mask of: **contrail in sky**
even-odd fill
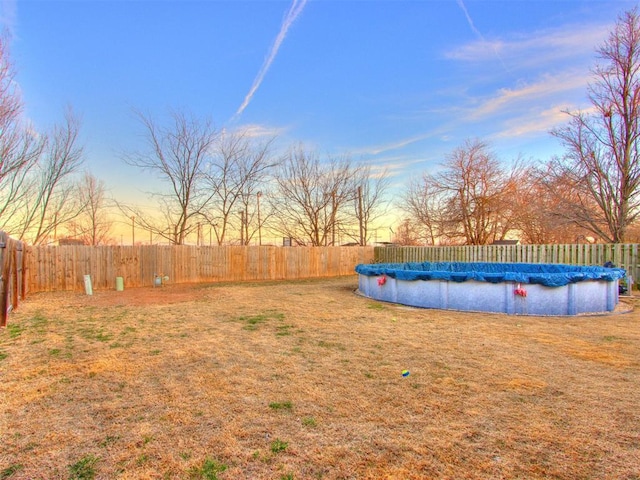
[[[457,0],[457,2],[460,7],[463,11],[466,17],[468,23],[472,31],[484,42],[486,41],[481,33],[475,26],[472,19],[469,14],[464,3],[463,4],[463,0]]]
[[[282,23],[281,28],[272,46],[270,51],[252,85],[242,104],[233,117],[236,118],[243,112],[250,102],[253,96],[259,87],[277,54],[280,47],[285,38],[290,27],[302,11],[307,1],[308,0],[294,0]]]
[[[472,19],[469,14],[467,9],[463,1],[464,0],[457,0],[457,3],[464,13],[468,23],[471,29],[483,43],[488,43],[482,34],[475,26]],[[499,53],[495,47],[495,45],[491,45],[497,58],[499,59],[505,70],[509,71]]]

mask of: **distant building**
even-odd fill
[[[60,246],[79,245],[81,246],[86,245],[83,239],[73,238],[64,237],[58,239],[58,245]]]

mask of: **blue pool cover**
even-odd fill
[[[369,276],[378,276],[383,275],[400,280],[410,281],[415,280],[447,280],[457,282],[472,280],[494,283],[507,282],[538,284],[550,287],[558,287],[577,282],[589,280],[595,280],[614,281],[624,277],[626,273],[624,269],[595,266],[579,266],[560,264],[497,263],[435,262],[413,263],[403,263],[361,264],[356,266],[355,271],[359,274]]]

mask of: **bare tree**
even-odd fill
[[[167,126],[162,126],[150,117],[137,112],[137,116],[145,130],[146,149],[132,154],[124,155],[124,160],[129,164],[154,174],[169,187],[167,191],[150,193],[159,206],[160,218],[154,217],[136,207],[120,205],[121,210],[129,218],[134,217],[136,224],[148,231],[177,245],[183,244],[189,234],[196,230],[199,218],[204,212],[213,195],[212,191],[204,188],[205,168],[212,160],[211,151],[219,135],[209,120],[202,120],[177,112],[171,112],[171,123]]]
[[[336,244],[336,235],[343,224],[342,211],[349,202],[353,201],[354,195],[353,169],[348,158],[331,159],[323,163],[315,153],[305,151],[301,146],[291,150],[282,161],[275,178],[275,190],[270,201],[275,212],[270,225],[272,230],[292,239],[298,244],[318,246]]]
[[[516,163],[509,172],[504,168],[485,143],[478,140],[464,142],[464,146],[455,149],[447,158],[444,164],[444,169],[433,176],[432,181],[434,193],[442,198],[441,226],[441,230],[449,242],[460,240],[464,243],[478,245],[490,243],[495,240],[504,238],[509,231],[514,229],[514,214],[511,200],[516,195],[518,167]]]
[[[420,245],[420,228],[414,221],[409,218],[404,218],[396,228],[393,239],[393,243],[404,246],[415,246]]]
[[[37,165],[33,176],[25,187],[27,192],[25,197],[26,201],[23,207],[19,237],[26,240],[35,245],[49,242],[54,237],[57,229],[76,218],[79,214],[82,207],[77,197],[73,177],[83,162],[83,149],[78,143],[79,121],[69,109],[65,115],[65,124],[54,127],[53,132],[44,139],[44,148]]]
[[[592,107],[589,112],[566,112],[572,117],[569,124],[552,132],[567,148],[566,154],[552,173],[556,178],[564,178],[572,192],[569,203],[565,204],[566,217],[581,227],[588,229],[603,240],[616,243],[625,241],[628,227],[637,218],[640,211],[640,160],[639,155],[640,117],[640,20],[637,7],[621,16],[607,39],[598,51],[598,56],[603,63],[596,65],[593,71],[595,81],[587,88]],[[553,177],[548,181],[552,185],[554,181]]]
[[[66,113],[64,123],[54,127],[50,133],[39,134],[21,120],[23,104],[16,87],[13,65],[10,58],[6,38],[0,38],[0,227],[16,237],[37,244],[48,242],[60,226],[74,218],[79,210],[73,191],[73,176],[82,162],[82,148],[78,145],[79,121],[69,109]]]
[[[354,169],[353,175],[354,179],[355,195],[352,203],[352,207],[353,216],[357,225],[357,235],[349,235],[350,229],[346,231],[347,235],[357,241],[359,245],[366,245],[370,241],[372,224],[374,223],[387,213],[388,203],[385,197],[385,193],[389,186],[389,177],[387,171],[374,172],[370,166],[359,166]]]
[[[409,184],[401,194],[398,207],[410,218],[412,237],[415,236],[415,241],[427,244],[434,245],[441,243],[444,236],[442,229],[444,224],[442,216],[444,212],[443,197],[437,192],[433,176],[429,175],[424,175],[419,179],[411,180]]]
[[[0,228],[17,236],[23,229],[22,210],[28,202],[27,195],[28,191],[27,187],[29,176],[37,164],[44,147],[44,138],[38,135],[21,122],[20,118],[23,107],[22,101],[16,88],[14,67],[10,57],[6,38],[0,36]]]
[[[205,171],[204,183],[211,194],[211,200],[206,208],[201,212],[207,224],[213,228],[219,246],[227,240],[229,228],[234,219],[238,218],[241,242],[246,245],[262,227],[258,222],[257,215],[260,198],[257,193],[266,191],[266,182],[275,164],[270,152],[273,139],[260,143],[252,139],[246,131],[224,132],[212,150],[212,157]],[[265,216],[259,221],[264,224]]]
[[[110,233],[113,223],[108,214],[108,207],[104,182],[99,180],[88,172],[85,173],[77,188],[78,199],[82,209],[78,217],[67,226],[67,230],[71,232],[73,237],[82,239],[86,245],[99,245],[111,242]]]
[[[535,168],[528,169],[528,175],[522,175],[518,181],[518,193],[512,198],[515,215],[514,222],[520,234],[520,238],[523,243],[534,244],[573,243],[581,239],[585,241],[590,237],[590,232],[578,226],[574,220],[567,218],[568,211],[567,206],[575,201],[573,190],[570,185],[570,180],[558,175],[549,175],[549,169],[553,168],[554,162],[552,161]],[[551,190],[554,194],[550,195]]]
[[[241,238],[241,243],[245,245],[257,242],[262,245],[262,233],[274,213],[270,203],[263,200],[265,198],[270,198],[271,188],[266,184],[259,190],[255,188],[240,196],[239,203]]]

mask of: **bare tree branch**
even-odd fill
[[[299,244],[316,246],[336,244],[336,235],[344,227],[343,208],[355,199],[354,170],[348,158],[333,158],[323,163],[315,153],[305,151],[301,146],[290,151],[284,158],[276,175],[274,197],[270,200],[275,213],[270,224],[272,230],[292,239]]]
[[[78,199],[81,207],[81,211],[78,217],[72,221],[66,226],[67,230],[72,238],[81,238],[86,245],[97,245],[106,244],[112,241],[110,234],[113,223],[107,212],[108,207],[104,183],[86,171],[83,177],[77,188]]]
[[[357,230],[350,228],[345,231],[348,236],[353,239],[360,245],[367,245],[371,238],[371,229],[373,224],[387,213],[389,205],[385,195],[390,183],[388,173],[386,169],[374,172],[371,166],[360,165],[353,170],[355,194],[352,204],[353,217],[357,226]]]
[[[79,121],[69,109],[65,115],[65,121],[63,125],[54,127],[53,131],[46,139],[45,146],[37,167],[37,174],[29,186],[28,201],[23,215],[24,223],[19,238],[29,240],[33,245],[49,242],[59,227],[79,216],[81,209],[72,180],[72,176],[83,163],[83,148],[78,145]]]
[[[183,244],[189,234],[197,228],[197,218],[203,214],[214,193],[203,187],[204,172],[208,162],[212,160],[211,151],[219,135],[209,120],[202,120],[174,111],[171,115],[171,124],[165,127],[160,125],[149,116],[138,112],[136,114],[144,129],[147,148],[142,151],[122,156],[127,163],[152,173],[169,186],[169,192],[160,192],[150,193],[157,203],[163,219],[151,216],[133,207],[121,205],[126,214],[133,213],[139,225],[174,244]]]
[[[215,232],[217,244],[222,245],[227,239],[232,220],[236,218],[240,219],[238,228],[242,242],[247,245],[261,226],[257,221],[258,192],[267,192],[267,181],[276,163],[271,155],[272,139],[259,143],[251,139],[246,131],[235,131],[222,134],[212,153],[212,159],[206,170],[204,177],[206,187],[212,194],[208,207],[201,212],[206,222]],[[264,224],[264,217],[259,221]],[[235,214],[242,211],[240,215]]]
[[[609,37],[598,50],[598,56],[604,62],[593,69],[594,83],[589,86],[589,97],[593,107],[593,113],[577,112],[567,112],[572,119],[568,125],[555,130],[551,133],[562,141],[567,150],[566,154],[556,167],[555,173],[571,182],[572,193],[566,205],[567,215],[575,224],[588,229],[603,240],[616,243],[625,241],[629,225],[637,219],[640,212],[640,158],[638,154],[640,131],[640,18],[636,7],[620,17]]]

